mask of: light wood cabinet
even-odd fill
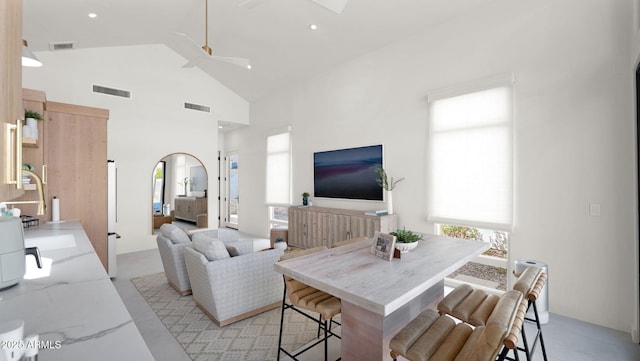
[[[323,246],[329,247],[336,242],[359,237],[372,237],[376,231],[388,233],[397,229],[397,215],[375,216],[369,216],[360,211],[330,208],[289,206],[289,235],[288,243],[293,246],[304,248]]]
[[[30,164],[34,166],[34,172],[42,179],[45,198],[45,204],[51,203],[46,201],[48,197],[45,156],[46,134],[46,121],[38,121],[38,138],[31,141],[23,137],[22,148],[22,164]],[[23,108],[35,111],[44,116],[45,112],[46,95],[43,91],[28,89],[22,89],[22,102]],[[36,183],[32,180],[31,184],[23,184],[24,194],[20,197],[13,200],[17,201],[38,201],[38,194],[36,190]],[[37,213],[37,204],[22,204],[18,206],[24,215],[36,216]],[[37,216],[45,220],[51,209],[45,208],[45,216]],[[22,121],[20,126],[25,125]]]
[[[197,216],[200,214],[207,214],[207,198],[181,197],[183,198],[175,198],[174,203],[174,214],[175,218],[189,221],[193,222],[197,222]]]
[[[48,101],[46,105],[45,117],[46,127],[45,162],[47,166],[47,181],[48,195],[45,202],[50,205],[53,195],[60,199],[60,219],[79,219],[105,269],[108,269],[107,206],[107,121],[109,117],[109,110]],[[49,211],[45,219],[50,220],[51,216]]]
[[[22,0],[5,0],[0,2],[0,146],[0,201],[12,200],[23,194],[23,190],[18,188],[16,184],[20,179],[21,162],[19,158],[21,151],[21,138],[16,136],[20,133],[17,129],[23,116],[21,93],[22,85],[22,67],[21,63],[22,45]]]

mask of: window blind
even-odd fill
[[[429,196],[429,221],[436,223],[474,226],[489,229],[510,231],[513,220],[513,177],[512,84],[437,99],[429,102],[429,146],[428,164],[430,185]]]
[[[290,204],[290,132],[272,135],[267,137],[266,181],[266,204],[273,206]]]

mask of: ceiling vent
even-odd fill
[[[100,93],[108,95],[116,96],[126,98],[131,98],[131,93],[130,91],[112,88],[96,85],[94,83],[92,91],[95,93]]]
[[[202,105],[191,103],[185,102],[184,104],[184,108],[198,111],[210,113],[210,108],[211,107]]]
[[[74,41],[69,41],[65,42],[49,42],[49,49],[52,51],[63,50],[67,50],[74,49],[75,47],[76,42]]]

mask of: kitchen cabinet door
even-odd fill
[[[47,131],[45,159],[47,164],[49,197],[55,196],[60,199],[60,219],[79,219],[105,269],[108,269],[107,204],[107,129],[108,110],[54,102],[46,102]]]
[[[15,182],[20,180],[21,162],[19,158],[21,151],[21,139],[16,139],[18,133],[16,128],[23,116],[21,93],[22,87],[22,68],[21,64],[22,44],[22,0],[5,0],[0,2],[0,131],[0,201],[12,200],[23,194],[23,189],[18,189]]]

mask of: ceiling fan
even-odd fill
[[[220,61],[251,69],[250,60],[246,58],[228,57],[213,55],[212,49],[208,45],[208,0],[205,0],[205,45],[201,46],[188,36],[185,34],[177,32],[175,33],[188,48],[184,49],[186,54],[188,52],[187,56],[185,56],[189,61],[182,68],[191,68],[205,61],[213,60]]]
[[[310,0],[314,3],[335,13],[340,14],[343,10],[348,0]],[[269,0],[242,0],[238,6],[248,8],[252,8],[257,6]]]

